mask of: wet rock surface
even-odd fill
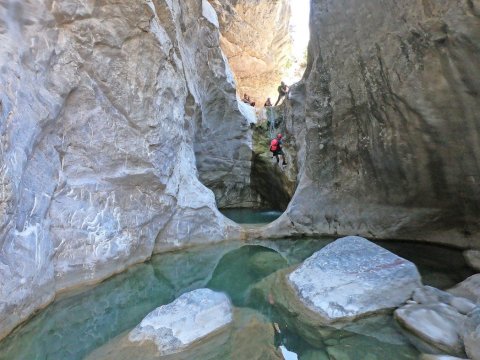
[[[288,276],[289,282],[304,305],[324,319],[325,324],[352,320],[358,317],[369,315],[398,307],[411,297],[413,292],[420,284],[420,276],[414,264],[360,237],[345,237],[330,244],[310,257],[298,268]]]

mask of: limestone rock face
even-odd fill
[[[480,43],[479,1],[397,1],[391,0],[341,1],[316,0],[312,2],[309,60],[303,81],[291,93],[292,118],[289,130],[295,135],[299,160],[299,185],[285,216],[265,234],[280,236],[294,233],[311,234],[358,234],[371,237],[417,239],[468,246],[479,243],[480,195],[478,184],[480,177],[480,148],[478,138],[480,102],[480,48],[471,45]]]
[[[410,298],[414,290],[420,283],[420,276],[414,264],[362,238],[353,236],[340,239],[328,245],[310,257],[297,269],[290,274],[288,278],[301,301],[310,309],[323,318],[325,324],[351,320],[361,316],[372,314],[397,307]]]
[[[290,2],[286,0],[270,1],[245,0],[209,0],[218,13],[221,33],[221,46],[228,59],[236,78],[239,93],[242,97],[244,93],[249,94],[259,105],[263,105],[267,97],[277,96],[277,88],[291,61],[291,39],[289,32]]]
[[[246,119],[239,113],[232,77],[219,46],[219,33],[211,18],[203,17],[201,2],[190,0],[115,1],[39,0],[30,1],[6,0],[0,7],[0,151],[1,190],[0,221],[0,337],[52,299],[56,292],[87,283],[93,283],[151,256],[153,251],[160,252],[194,243],[218,241],[238,236],[239,228],[221,215],[216,208],[214,194],[198,181],[194,148],[198,143],[208,147],[216,142],[215,135],[206,130],[210,124],[223,123],[216,130],[224,136],[236,137],[229,145],[226,156],[235,160],[235,171],[223,175],[222,180],[231,190],[249,176],[251,151]],[[239,123],[245,123],[236,133],[225,134]],[[200,161],[199,168],[204,170],[204,163]]]
[[[232,307],[230,301],[226,295],[222,293],[217,293],[208,289],[199,289],[184,294],[170,304],[164,305],[158,308],[146,316],[138,326],[130,332],[128,337],[131,342],[154,342],[157,347],[158,351],[161,355],[166,355],[178,352],[200,339],[219,330],[230,323],[233,319]]]
[[[252,161],[252,133],[249,120],[243,114],[237,101],[235,83],[232,73],[221,50],[218,31],[215,20],[216,12],[207,1],[202,2],[202,10],[197,1],[188,1],[175,4],[175,16],[176,32],[189,90],[195,101],[187,102],[188,111],[195,124],[194,147],[200,180],[215,193],[218,207],[241,207],[250,206],[254,197],[250,185]],[[207,15],[206,21],[200,21],[202,14]],[[193,219],[185,219],[186,224]]]

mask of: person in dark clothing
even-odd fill
[[[275,104],[276,107],[282,99],[288,94],[289,89],[287,85],[282,81],[280,86],[278,87],[278,91],[279,95],[277,100]]]
[[[266,103],[265,101],[264,107],[272,107],[271,99],[269,98],[267,98]]]
[[[271,141],[270,150],[273,154],[272,156],[276,158],[278,164],[279,162],[279,156],[281,157],[282,161],[282,165],[287,165],[286,161],[285,160],[285,155],[282,149],[283,142],[282,139],[282,134],[278,134],[276,138]]]

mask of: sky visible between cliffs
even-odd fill
[[[306,55],[308,44],[310,37],[309,24],[310,4],[310,0],[290,0],[291,11],[290,28],[293,44],[293,51],[294,63],[286,79],[285,79],[289,85],[300,80],[303,75],[305,68]]]

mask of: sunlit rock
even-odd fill
[[[292,61],[292,41],[289,30],[290,14],[290,1],[286,0],[275,1],[227,0],[210,0],[211,3],[218,13],[221,34],[221,46],[227,57],[235,75],[238,86],[238,92],[242,97],[245,92],[261,107],[268,97],[278,96],[277,89],[283,76],[287,73]]]
[[[152,360],[160,358],[167,360],[216,359],[257,360],[283,360],[281,353],[274,346],[274,331],[269,320],[259,313],[246,308],[234,309],[234,321],[227,327],[213,335],[202,339],[180,352],[164,356],[161,356],[153,342],[131,342],[126,335],[119,336],[91,353],[86,359],[91,360],[103,359],[108,360],[130,360],[134,358],[138,360]]]
[[[362,238],[353,236],[340,239],[328,245],[310,257],[298,268],[288,276],[289,282],[305,306],[322,318],[325,324],[352,320],[358,317],[372,314],[398,307],[411,297],[413,292],[420,284],[420,276],[414,264]]]
[[[166,355],[180,351],[195,342],[219,330],[230,323],[233,319],[232,308],[230,301],[226,295],[222,293],[217,293],[207,289],[199,289],[184,294],[170,304],[164,305],[158,308],[145,317],[139,325],[129,333],[128,339],[132,342],[153,342],[161,355]]]
[[[294,329],[301,337],[314,346],[320,341],[334,337],[339,328],[344,334],[365,336],[376,339],[380,342],[394,346],[407,346],[404,338],[397,330],[389,314],[393,309],[406,301],[420,283],[420,277],[413,264],[363,239],[349,237],[328,245],[313,255],[297,268],[281,270],[262,280],[251,289],[249,301],[253,303],[264,301],[283,315],[289,329]],[[348,246],[349,238],[352,246]]]

